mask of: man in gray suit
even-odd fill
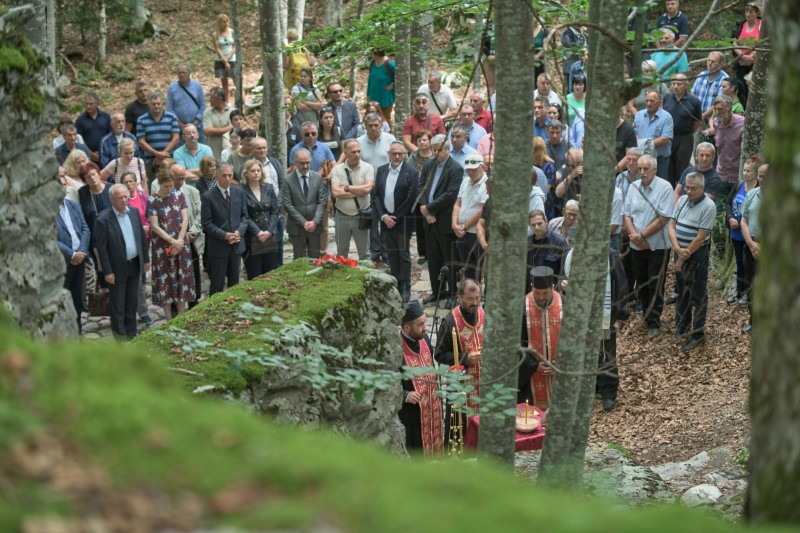
[[[325,107],[331,108],[334,112],[335,122],[342,130],[343,134],[346,139],[355,139],[358,135],[358,128],[360,125],[360,117],[355,103],[344,99],[344,91],[342,85],[337,82],[333,82],[327,85],[326,95],[329,100]]]
[[[222,292],[227,278],[228,288],[238,284],[241,262],[241,257],[245,250],[245,243],[242,239],[247,228],[248,216],[244,191],[238,186],[231,186],[233,175],[233,167],[227,163],[218,163],[216,171],[216,184],[203,194],[201,201],[201,219],[203,230],[206,236],[205,248],[207,252],[207,259],[210,282],[209,296]]]
[[[282,194],[283,206],[287,214],[286,229],[292,242],[294,258],[304,257],[319,258],[321,242],[322,222],[326,199],[325,193],[322,185],[322,176],[318,173],[311,170],[311,154],[306,148],[302,148],[296,153],[294,162],[295,170],[286,177],[282,187]]]
[[[98,253],[102,271],[109,286],[109,297],[112,331],[115,337],[122,340],[131,339],[137,335],[136,320],[137,296],[140,280],[145,280],[145,274],[149,267],[148,243],[145,237],[139,210],[128,208],[129,190],[124,184],[114,184],[109,190],[112,207],[102,212],[95,222],[93,231],[95,247]]]

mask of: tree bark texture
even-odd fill
[[[134,33],[143,34],[145,26],[148,20],[148,13],[143,0],[131,0],[129,4],[129,22],[128,31]]]
[[[498,119],[504,126],[497,130],[496,157],[492,195],[493,208],[491,212],[491,241],[488,253],[488,272],[482,381],[516,388],[519,357],[519,338],[522,325],[527,247],[526,228],[528,197],[518,191],[529,191],[531,166],[533,157],[531,137],[532,105],[520,105],[514,97],[525,98],[535,90],[533,76],[520,76],[519,72],[533,72],[532,17],[528,15],[530,5],[523,1],[504,1],[498,3],[495,9],[497,62]],[[484,417],[480,427],[478,450],[513,469],[514,453],[515,417]],[[505,408],[514,409],[516,401],[514,397]]]
[[[796,126],[798,114],[797,97],[800,85],[800,5],[794,2],[771,2],[769,11],[764,10],[770,30],[774,65],[781,65],[769,73],[768,94],[766,157],[770,165],[765,181],[759,220],[763,232],[760,241],[761,249],[756,280],[753,325],[750,407],[752,424],[750,446],[750,477],[747,513],[750,521],[800,524],[800,424],[800,366],[797,359],[797,332],[800,327],[800,255],[797,250],[800,227],[796,223],[800,218],[800,160],[796,157],[800,147],[800,131]]]
[[[432,13],[426,12],[415,17],[412,23],[411,35],[412,39],[416,39],[412,44],[412,49],[409,68],[410,73],[411,99],[415,96],[416,90],[422,85],[427,83],[427,79],[429,51],[432,47],[434,24],[434,18]]]
[[[343,9],[343,4],[342,0],[324,0],[323,26],[341,26],[343,23],[342,15]]]
[[[349,83],[349,96],[352,101],[356,94],[356,87],[357,83],[356,78],[356,72],[357,66],[356,62],[353,62],[350,68]],[[355,21],[360,21],[362,17],[364,8],[364,0],[358,0],[357,11],[355,17]]]
[[[767,106],[767,74],[771,65],[771,45],[767,45],[768,50],[758,51],[752,73],[752,83],[747,102],[747,107],[745,115],[745,128],[742,141],[741,152],[740,170],[739,175],[741,181],[744,162],[754,155],[761,153],[766,131],[765,117]],[[760,41],[768,38],[768,20],[763,20],[760,30]],[[770,1],[767,0],[764,5],[764,13],[768,12]]]
[[[288,14],[287,23],[288,27],[297,29],[300,39],[305,38],[304,31],[305,0],[289,0],[288,5]]]
[[[54,4],[53,0],[14,0],[13,5],[19,6],[28,5],[32,10],[32,14],[25,22],[20,29],[29,41],[38,48],[41,54],[47,58],[50,66],[54,69],[55,65],[56,35],[56,30],[54,8]]]
[[[236,108],[242,110],[244,104],[242,82],[243,61],[244,57],[241,42],[238,14],[238,0],[230,0],[231,20],[233,36],[234,36],[234,44],[236,51],[236,55],[238,66],[234,74],[235,92],[235,97],[234,99]]]
[[[57,162],[46,137],[56,124],[58,113],[55,88],[47,82],[47,63],[33,60],[24,50],[23,43],[26,25],[36,13],[30,6],[12,7],[0,16],[0,40],[4,46],[21,50],[27,65],[24,71],[17,71],[0,86],[0,109],[4,110],[0,118],[0,226],[2,233],[0,240],[0,304],[24,329],[37,338],[76,336],[78,332],[76,316],[70,294],[64,289],[65,261],[57,246],[55,235],[55,220],[58,202],[65,195],[53,178],[57,171]]]
[[[283,35],[280,30],[280,18],[275,15],[280,8],[281,0],[261,0],[260,7],[260,30],[262,47],[263,79],[262,119],[265,126],[265,132],[268,143],[270,155],[283,162],[287,160],[287,148],[284,112],[284,94],[282,62],[282,49]]]
[[[589,84],[586,122],[584,172],[581,182],[581,206],[578,230],[575,239],[568,293],[565,299],[564,313],[556,356],[556,367],[570,374],[558,374],[555,380],[539,477],[547,483],[577,489],[582,478],[583,464],[594,398],[598,352],[601,346],[603,305],[608,268],[610,211],[613,194],[613,181],[608,179],[615,162],[614,143],[618,110],[625,102],[623,94],[625,85],[623,49],[598,32],[589,29],[589,53],[592,58],[587,76],[593,82]],[[627,2],[623,0],[591,0],[589,14],[589,20],[624,40],[626,22]]]
[[[99,0],[99,7],[98,20],[99,24],[98,33],[98,54],[95,66],[98,70],[102,71],[106,60],[107,30],[107,21],[105,0]]]
[[[410,58],[412,54],[408,46],[408,38],[410,31],[410,25],[405,23],[396,25],[396,42],[400,45],[394,56],[395,62],[395,83],[394,134],[397,139],[402,139],[402,135],[403,121],[411,115],[411,91],[419,87],[412,88],[410,84]]]

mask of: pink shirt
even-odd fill
[[[744,117],[740,115],[732,114],[731,120],[727,126],[723,125],[718,118],[714,120],[715,140],[718,155],[717,172],[723,182],[736,184],[738,182],[739,174],[739,166],[741,154],[741,148],[744,126]]]
[[[129,200],[129,206],[138,210],[140,214],[144,228],[145,234],[149,239],[150,235],[150,223],[149,219],[146,215],[147,203],[147,196],[142,189],[138,189],[135,198],[131,197]]]
[[[480,155],[494,154],[495,146],[494,133],[491,133],[484,136],[480,139],[478,143],[477,150]]]

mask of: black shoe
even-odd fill
[[[140,319],[144,324],[149,326],[150,325],[153,323],[153,319],[149,315],[144,315],[140,317]]]
[[[648,339],[652,339],[656,337],[660,334],[660,327],[658,326],[649,326],[647,335]]]
[[[684,352],[689,352],[695,349],[699,346],[705,343],[706,338],[704,337],[690,339],[682,348]]]
[[[417,263],[419,265],[425,265],[427,261],[426,257],[423,256],[418,258]]]
[[[743,325],[741,329],[742,332],[747,334],[752,332],[752,324],[750,323],[746,323],[748,324]]]
[[[424,299],[422,301],[423,304],[431,304],[435,303],[439,300],[438,299],[436,295],[432,293]]]
[[[666,305],[672,305],[676,303],[678,299],[678,294],[676,293],[672,293],[666,301]]]
[[[443,306],[447,309],[452,309],[454,306],[454,301],[456,301],[452,298],[448,298],[446,301],[445,306]]]
[[[616,400],[608,398],[603,400],[603,410],[605,411],[609,411],[613,410],[616,406]]]
[[[687,336],[687,332],[683,331],[676,331],[674,335],[674,337],[676,340],[680,340],[686,337]]]

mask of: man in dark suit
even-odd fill
[[[218,163],[216,170],[216,184],[203,194],[201,201],[201,222],[206,238],[205,244],[210,282],[209,296],[223,291],[226,279],[228,288],[238,284],[241,264],[241,257],[245,250],[245,243],[242,239],[247,228],[248,215],[244,193],[240,187],[231,185],[234,173],[231,165],[227,163]]]
[[[312,258],[320,258],[322,222],[326,199],[325,192],[322,186],[322,176],[318,173],[311,170],[311,154],[306,148],[301,148],[295,155],[294,165],[296,169],[288,175],[283,183],[282,194],[283,206],[287,214],[286,228],[292,242],[294,259],[306,256]]]
[[[253,158],[259,161],[262,165],[262,175],[266,181],[273,189],[278,200],[279,209],[278,226],[277,224],[276,234],[278,242],[278,267],[283,265],[284,236],[285,220],[283,214],[282,189],[286,173],[282,164],[274,157],[268,155],[268,144],[266,139],[262,137],[256,137],[251,143],[251,147]]]
[[[145,274],[149,267],[148,243],[145,237],[139,210],[128,208],[129,191],[125,185],[115,184],[109,189],[112,208],[102,212],[94,224],[94,244],[97,250],[105,279],[109,286],[109,296],[111,315],[111,325],[114,336],[119,339],[131,339],[137,335],[136,317],[139,283],[145,279]]]
[[[390,164],[382,166],[377,170],[375,192],[373,196],[373,204],[380,222],[380,230],[385,236],[391,274],[397,279],[399,291],[404,302],[408,302],[410,298],[411,275],[411,261],[409,249],[410,237],[416,226],[412,208],[419,186],[419,174],[415,168],[404,161],[406,151],[403,142],[395,141],[390,146],[389,152]]]
[[[431,293],[422,303],[432,303],[436,301],[440,291],[440,282],[439,277],[442,267],[447,266],[449,270],[447,277],[448,291],[443,294],[448,295],[451,300],[455,300],[456,282],[456,270],[454,262],[455,235],[451,225],[452,213],[464,175],[464,168],[450,156],[450,144],[444,135],[436,135],[431,142],[435,157],[425,163],[420,181],[420,211],[424,219],[423,223],[428,257],[428,267],[431,284]]]
[[[330,102],[325,106],[333,109],[336,124],[342,129],[343,134],[346,139],[353,139],[358,137],[358,128],[360,125],[360,119],[357,107],[353,102],[344,99],[344,91],[342,85],[337,82],[333,82],[327,85],[326,95]]]
[[[56,219],[58,247],[65,259],[67,269],[64,284],[64,288],[68,290],[71,294],[77,317],[78,331],[81,332],[81,313],[83,309],[84,280],[85,260],[89,251],[90,232],[83,216],[79,205],[71,200],[63,199],[59,205],[59,212]]]

